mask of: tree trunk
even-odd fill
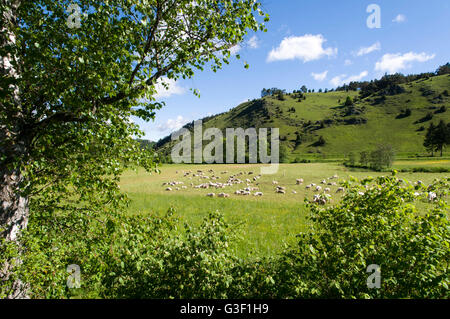
[[[8,171],[0,168],[0,225],[3,229],[1,236],[7,240],[17,242],[20,232],[27,226],[29,214],[28,202],[28,198],[21,195],[19,189],[19,185],[23,179],[21,175],[18,171]],[[4,264],[0,266],[0,280],[10,280],[11,285],[7,299],[23,299],[28,298],[28,286],[18,279],[13,280],[9,277],[14,273],[14,267],[20,266],[22,260],[17,259],[13,260],[9,260]]]
[[[12,128],[7,126],[3,123],[0,124],[0,153],[7,156],[8,159],[0,163],[0,236],[9,241],[15,242],[19,245],[18,240],[20,232],[27,226],[29,213],[28,202],[28,198],[22,195],[20,187],[23,180],[23,175],[16,165],[6,165],[7,162],[15,162],[15,160],[22,159],[26,154],[25,143],[18,138],[21,134],[20,122],[23,117],[21,110],[20,92],[19,87],[15,84],[10,84],[9,87],[4,87],[0,88],[4,92],[11,95],[16,113],[10,116],[16,121]],[[0,76],[7,78],[12,78],[19,79],[20,75],[16,67],[17,58],[10,49],[15,47],[16,43],[16,37],[13,30],[17,23],[17,12],[22,0],[0,0],[1,13],[0,30],[0,48],[6,49],[6,53],[0,58]],[[14,280],[11,286],[8,298],[28,298],[28,293],[27,286],[19,280]],[[14,271],[14,267],[21,264],[20,258],[15,260],[9,260],[0,267],[0,280],[9,280]],[[2,110],[6,107],[3,105]]]
[[[18,170],[8,171],[0,168],[0,200],[1,204],[0,209],[0,223],[1,227],[6,228],[1,234],[5,239],[12,241],[16,241],[18,237],[19,232],[27,226],[29,212],[28,205],[28,198],[21,195],[20,192],[19,185],[23,180],[23,178]]]
[[[7,228],[0,233],[6,240],[16,241],[19,231],[26,227],[28,218],[28,199],[20,195],[19,185],[23,181],[23,177],[18,168],[14,168],[15,164],[9,165],[13,168],[8,168],[6,164],[22,158],[26,155],[26,148],[23,139],[18,137],[22,135],[20,124],[23,117],[21,110],[20,92],[19,87],[15,84],[10,84],[9,87],[4,87],[0,89],[11,96],[14,103],[14,114],[10,115],[14,125],[8,126],[4,123],[0,123],[0,150],[2,154],[7,156],[6,162],[0,162],[0,228]],[[17,12],[22,0],[0,0],[0,4],[2,9],[0,24],[0,48],[11,48],[16,45],[16,37],[13,30],[17,19]],[[0,75],[9,78],[19,79],[20,75],[16,67],[17,57],[8,49],[0,61]],[[5,109],[5,105],[0,109]]]

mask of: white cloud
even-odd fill
[[[362,56],[368,54],[372,52],[381,50],[381,46],[380,42],[377,42],[372,45],[368,47],[361,47],[357,53],[356,52],[356,56]]]
[[[347,75],[345,74],[340,75],[333,78],[330,82],[333,86],[342,86],[340,85],[351,83],[349,82],[359,81],[365,77],[369,74],[368,71],[364,71],[359,74],[360,75],[355,75],[347,77]]]
[[[168,132],[166,131],[172,132],[178,130],[183,127],[183,126],[189,122],[188,120],[183,118],[184,117],[180,115],[175,119],[170,119],[165,123],[157,126],[158,131],[163,132]]]
[[[320,59],[325,56],[332,56],[337,54],[337,48],[324,48],[323,45],[327,40],[320,34],[316,35],[307,34],[303,36],[293,36],[284,38],[281,42],[279,46],[271,51],[268,56],[267,61],[270,62],[284,60],[292,60],[296,59],[303,60],[303,62],[307,62]]]
[[[311,73],[311,74],[316,81],[322,81],[326,79],[328,72],[329,71],[325,71],[321,73],[313,73],[315,72]]]
[[[162,98],[167,98],[173,95],[180,95],[185,93],[186,89],[178,85],[178,84],[175,79],[171,79],[164,77],[166,78],[159,79],[156,84],[155,86],[156,92],[155,98],[159,99]],[[166,88],[163,84],[167,84]]]
[[[401,23],[406,21],[406,16],[402,14],[398,14],[392,21],[397,23]]]
[[[353,63],[350,59],[346,59],[344,62],[344,65],[347,66],[354,64]]]
[[[259,44],[259,40],[257,36],[254,36],[247,41],[248,46],[252,49],[256,49],[259,48],[260,42]]]
[[[376,71],[387,72],[392,74],[404,69],[410,68],[412,62],[425,62],[430,60],[434,58],[435,54],[428,55],[425,53],[418,53],[410,52],[403,54],[398,53],[396,54],[385,54],[381,59],[381,60],[376,63],[375,68]]]

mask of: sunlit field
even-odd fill
[[[274,254],[282,244],[295,241],[295,235],[305,229],[305,218],[308,213],[304,203],[305,198],[313,199],[315,186],[308,190],[306,186],[314,183],[323,189],[328,188],[334,204],[341,199],[342,193],[337,193],[340,182],[352,176],[358,178],[391,174],[387,172],[373,172],[347,168],[339,163],[312,163],[308,164],[281,164],[278,173],[274,175],[263,175],[254,181],[254,177],[260,174],[260,165],[164,165],[160,167],[161,173],[149,174],[142,170],[125,172],[120,187],[131,199],[129,214],[165,214],[170,207],[174,207],[181,223],[188,222],[198,225],[208,213],[217,210],[224,214],[227,221],[235,224],[241,238],[235,248],[239,256],[245,257],[249,254],[262,256]],[[437,158],[433,160],[400,160],[394,164],[394,168],[399,169],[410,167],[437,167],[450,168],[450,160]],[[420,180],[428,184],[437,178],[447,177],[450,173],[399,173],[399,177],[412,182]],[[244,182],[219,189],[212,187],[207,189],[195,188],[195,186],[207,183],[226,183],[232,174]],[[236,191],[252,187],[251,195],[235,195]],[[285,187],[285,194],[275,192],[278,186]],[[182,182],[182,184],[171,186],[162,184],[172,182]],[[218,198],[219,193],[230,194],[229,198]],[[296,179],[303,179],[303,184],[297,185]],[[263,196],[253,196],[260,191]],[[213,175],[220,178],[212,180]],[[215,197],[208,197],[213,192]],[[194,174],[208,177],[194,176]],[[171,187],[171,191],[165,190]],[[190,171],[189,175],[183,176]],[[321,183],[325,180],[326,184]]]

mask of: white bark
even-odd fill
[[[22,195],[20,191],[20,184],[23,180],[23,176],[19,170],[15,168],[8,168],[0,162],[0,228],[2,228],[0,235],[7,240],[17,242],[19,234],[27,225],[29,213],[28,202],[28,198]],[[0,0],[0,4],[2,9],[1,15],[0,36],[0,47],[14,46],[16,43],[16,38],[12,28],[16,22],[17,12],[22,0]],[[4,123],[0,123],[0,139],[7,142],[10,145],[3,145],[0,150],[11,158],[18,158],[26,153],[25,144],[16,139],[20,132],[18,122],[8,126]],[[0,58],[0,76],[18,78],[20,77],[14,63],[18,58],[11,52]],[[12,291],[8,298],[27,298],[27,290],[25,285],[21,281],[17,280],[12,285]],[[0,88],[1,90],[10,89],[13,93],[13,100],[18,111],[14,118],[18,120],[23,116],[20,113],[20,100],[19,89],[17,85],[12,85],[8,88]],[[14,270],[10,262],[0,265],[0,280],[8,280]],[[15,260],[15,265],[20,264],[20,260]]]

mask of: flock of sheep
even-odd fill
[[[211,169],[207,171],[208,175],[202,170],[198,170],[194,173],[190,171],[183,172],[183,177],[191,180],[198,179],[199,181],[208,180],[195,186],[194,182],[190,183],[191,188],[198,189],[225,189],[237,185],[242,185],[242,188],[234,191],[234,195],[239,196],[252,196],[261,197],[265,195],[259,189],[261,175],[254,175],[253,171],[245,172],[240,172],[233,175],[229,175],[226,182],[218,182],[222,175],[228,174],[228,171],[223,171],[218,175]],[[344,193],[345,187],[338,187],[336,180],[339,178],[337,174],[319,182],[319,184],[311,183],[305,186],[305,191],[314,191],[313,202],[322,205],[330,203],[332,199],[331,194],[333,185],[336,189],[335,193]],[[189,187],[183,184],[185,182],[178,181],[164,182],[162,186],[166,186],[166,191],[174,191],[185,190]],[[278,194],[286,194],[288,189],[284,186],[280,186],[278,181],[274,180],[271,182],[275,188],[274,192]],[[218,193],[212,192],[205,194],[208,197],[230,198],[231,194],[223,192]],[[429,202],[437,200],[437,194],[431,191],[426,193]],[[304,179],[300,178],[296,180],[296,187],[304,185]],[[297,194],[298,188],[292,190],[292,194]],[[415,185],[421,185],[424,183],[418,180]],[[417,197],[423,194],[418,192],[414,194]],[[359,192],[359,195],[364,195],[364,192]]]
[[[254,175],[253,171],[245,172],[240,172],[233,175],[229,175],[226,182],[218,182],[222,175],[228,174],[228,171],[223,171],[218,175],[211,169],[206,172],[198,169],[195,173],[191,171],[183,172],[183,177],[192,180],[196,179],[200,181],[208,180],[199,184],[190,183],[191,188],[198,189],[225,189],[237,185],[243,185],[242,189],[235,190],[233,194],[237,196],[253,196],[260,197],[264,196],[259,187],[259,181],[262,175]],[[331,201],[331,186],[337,186],[336,181],[339,177],[335,175],[321,181],[322,186],[312,183],[305,186],[306,191],[312,190],[315,193],[313,201],[323,205]],[[177,191],[189,188],[182,182],[176,181],[162,183],[168,192]],[[284,186],[280,186],[278,181],[274,180],[271,182],[275,187],[274,191],[278,194],[286,194],[288,189]],[[207,197],[229,198],[231,194],[223,192],[217,193],[211,192],[206,194]],[[296,185],[300,186],[304,184],[304,179],[300,178],[296,180]],[[344,187],[338,187],[336,193],[344,192]],[[293,189],[291,194],[297,194],[297,190]]]

